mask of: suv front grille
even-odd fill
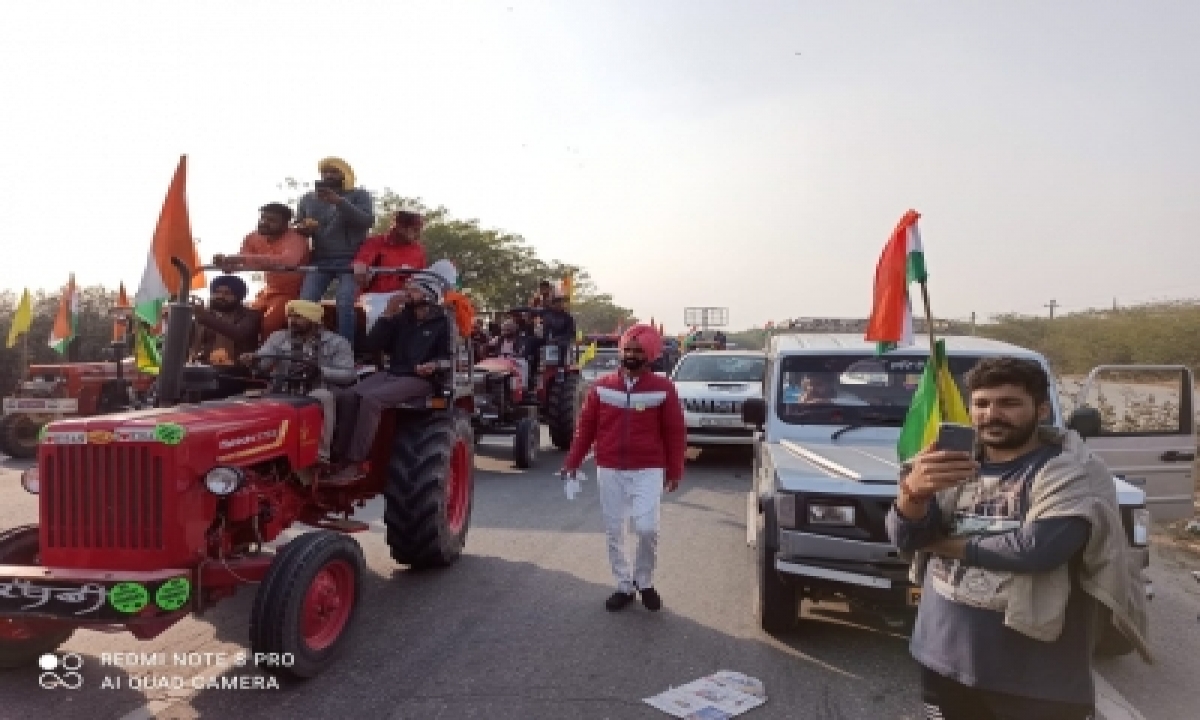
[[[695,399],[688,399],[684,401],[684,406],[687,412],[713,414],[725,414],[740,415],[742,407],[742,402],[733,400]]]
[[[45,535],[48,548],[159,550],[163,548],[163,460],[152,455],[151,448],[125,445],[64,445],[50,448],[42,462],[41,491],[46,526]]]

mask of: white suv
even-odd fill
[[[754,445],[754,429],[742,420],[741,413],[743,401],[752,398],[762,398],[766,358],[762,351],[698,351],[684,354],[671,375],[684,408],[688,445]]]

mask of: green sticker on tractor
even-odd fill
[[[155,595],[155,601],[158,607],[166,611],[175,611],[182,607],[187,601],[190,595],[190,583],[187,578],[179,577],[167,581],[160,586]]]
[[[45,439],[48,432],[48,423],[42,425],[38,432],[37,441],[40,443],[44,442]]]
[[[113,586],[109,592],[109,602],[111,606],[120,612],[130,614],[135,613],[143,609],[149,603],[149,593],[143,585],[133,582],[123,582]]]
[[[177,445],[182,441],[185,435],[185,429],[180,425],[176,423],[162,423],[155,426],[154,432],[154,436],[156,440],[164,444],[171,445]]]

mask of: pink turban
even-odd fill
[[[623,350],[629,341],[636,340],[646,354],[649,361],[653,362],[661,357],[663,350],[663,339],[657,330],[648,324],[637,324],[625,331],[619,341],[619,349]]]

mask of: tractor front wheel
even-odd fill
[[[69,639],[75,629],[52,620],[34,619],[25,620],[13,619],[0,619],[0,670],[33,665],[41,655],[52,652]],[[0,564],[39,565],[39,534],[37,526],[27,525],[0,532]]]
[[[569,373],[561,380],[555,380],[549,390],[546,417],[552,443],[560,450],[566,450],[570,448],[574,433],[577,415],[581,405],[584,386],[581,377],[578,373]]]
[[[473,466],[474,446],[470,421],[464,413],[455,411],[398,420],[384,493],[386,502],[384,518],[392,557],[399,563],[418,569],[450,566],[459,558],[465,545],[473,502]]]
[[[14,459],[28,460],[35,457],[38,443],[38,438],[44,423],[36,422],[30,415],[19,413],[4,416],[0,423],[0,450]]]
[[[250,636],[252,651],[267,659],[259,664],[264,671],[285,679],[300,680],[314,677],[331,665],[342,648],[358,607],[365,562],[361,548],[351,537],[332,531],[321,530],[302,534],[285,545],[271,564],[257,591],[251,615]]]

